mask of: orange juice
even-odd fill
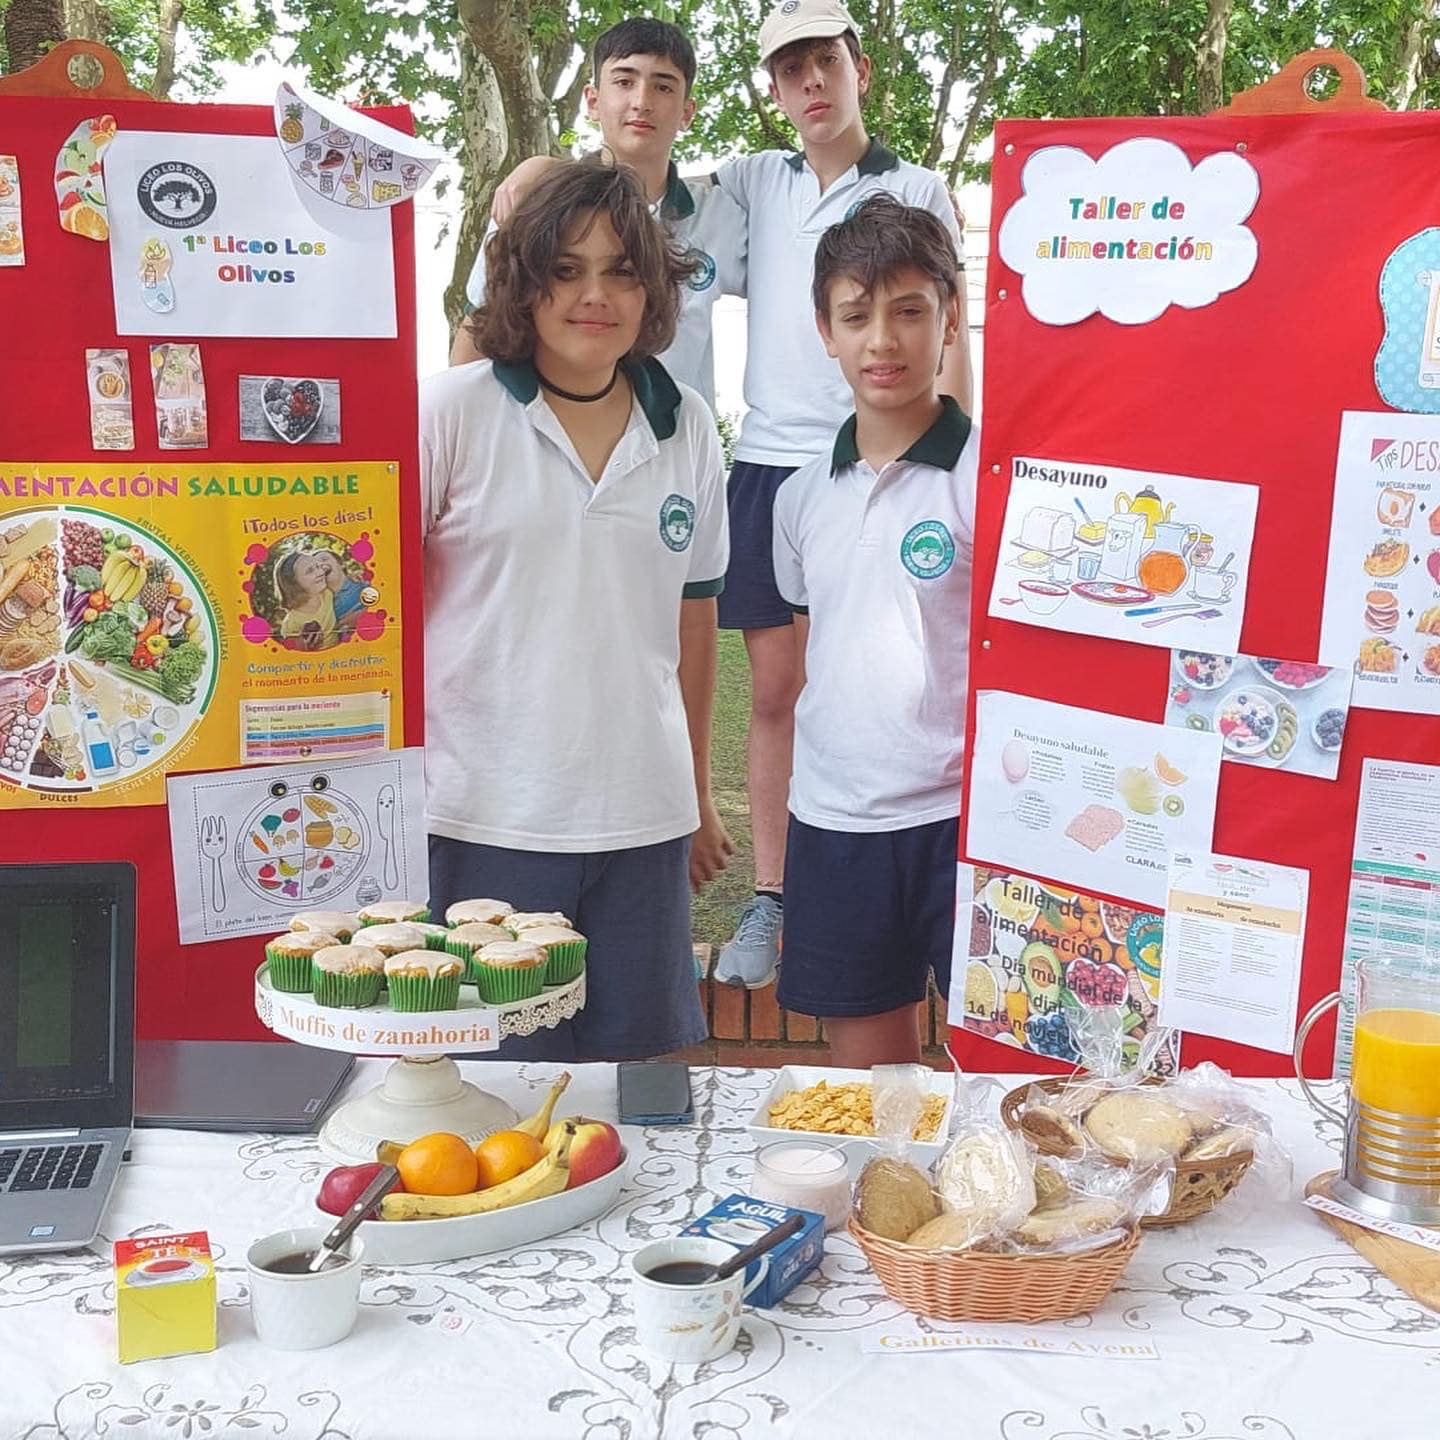
[[[1351,1069],[1353,1094],[1364,1105],[1396,1113],[1440,1119],[1440,1012],[1395,1008],[1370,1009],[1359,1016],[1355,1028]]]

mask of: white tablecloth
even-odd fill
[[[138,1131],[95,1252],[0,1261],[0,1436],[29,1440],[276,1435],[292,1440],[398,1440],[458,1436],[609,1440],[940,1436],[974,1440],[1414,1440],[1440,1435],[1440,1317],[1400,1293],[1299,1203],[1305,1179],[1336,1164],[1337,1134],[1308,1111],[1293,1084],[1254,1083],[1296,1165],[1289,1200],[1251,1199],[1181,1229],[1147,1234],[1115,1293],[1092,1319],[1070,1322],[1070,1332],[1126,1330],[1155,1342],[1161,1359],[1137,1362],[1016,1353],[862,1354],[862,1337],[883,1329],[919,1336],[963,1328],[909,1316],[889,1300],[847,1236],[831,1237],[822,1269],[775,1310],[748,1312],[737,1350],[704,1367],[667,1367],[635,1346],[627,1288],[627,1256],[748,1184],[753,1146],[742,1125],[770,1081],[765,1071],[696,1069],[696,1126],[628,1132],[633,1170],[617,1207],[584,1230],[497,1255],[430,1266],[367,1270],[356,1331],[336,1348],[300,1355],[267,1350],[253,1337],[242,1260],[254,1237],[313,1219],[312,1197],[327,1163],[309,1138]],[[121,1367],[115,1359],[109,1239],[205,1228],[217,1256],[220,1347],[214,1352]],[[555,1067],[465,1065],[466,1072],[528,1113]],[[612,1067],[580,1066],[562,1109],[614,1118]],[[383,1062],[359,1065],[354,1086],[375,1084]],[[440,1328],[447,1311],[466,1318],[469,1327]]]

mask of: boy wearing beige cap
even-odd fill
[[[819,237],[877,190],[935,214],[961,254],[961,237],[949,193],[936,174],[901,160],[869,136],[861,111],[872,71],[853,18],[840,0],[784,0],[767,15],[759,36],[760,59],[771,78],[770,94],[797,130],[802,152],[767,151],[738,158],[719,168],[716,183],[747,213],[748,330],[744,393],[747,405],[728,487],[732,550],[719,610],[720,626],[743,631],[752,674],[749,750],[749,791],[756,873],[755,896],[717,962],[716,979],[757,989],[774,979],[783,917],[782,886],[795,705],[803,673],[791,610],[776,587],[772,550],[772,507],[777,488],[795,469],[828,452],[851,407],[851,391],[817,331],[809,293]],[[947,347],[937,389],[970,409],[970,376],[963,313],[959,343]]]

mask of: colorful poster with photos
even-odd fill
[[[397,464],[364,462],[335,467],[193,465],[180,453],[156,465],[0,462],[0,661],[0,808],[163,804],[167,771],[227,768],[256,760],[255,703],[307,702],[303,724],[268,724],[264,760],[291,761],[369,753],[401,734],[402,692]],[[346,705],[326,706],[326,699],[364,696]],[[357,703],[367,723],[354,725]]]
[[[1120,1011],[1120,1057],[1125,1068],[1133,1067],[1156,1020],[1164,945],[1163,915],[987,866],[962,867],[949,1004],[950,1019],[972,1033],[1051,1059],[1077,1063],[1092,1059],[1083,1012],[1114,1006]],[[1162,1045],[1160,1067],[1174,1069],[1174,1047]],[[971,890],[963,886],[967,869],[974,876]]]

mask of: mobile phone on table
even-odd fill
[[[618,1112],[622,1123],[645,1125],[678,1125],[694,1123],[694,1110],[688,1065],[674,1061],[645,1061],[641,1062],[622,1062],[617,1066]]]

